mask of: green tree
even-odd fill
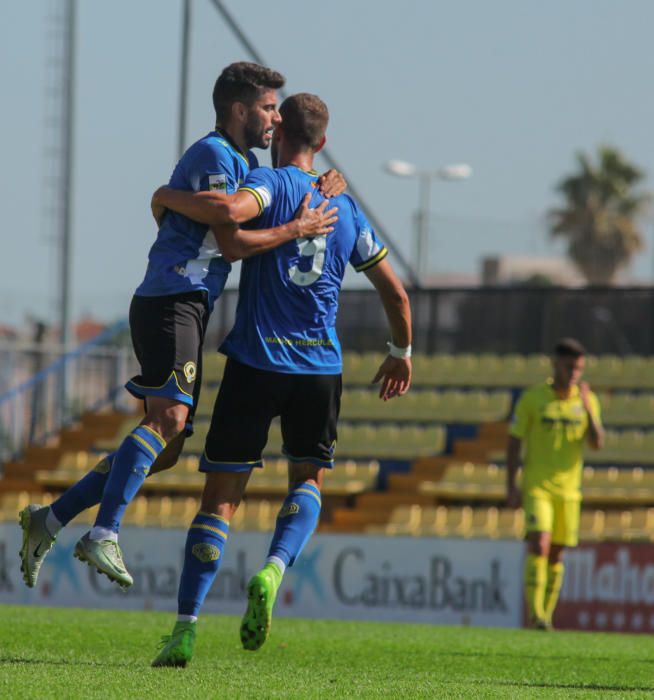
[[[561,180],[556,189],[565,200],[563,207],[550,209],[551,236],[567,239],[569,257],[577,266],[590,284],[607,285],[613,282],[618,271],[629,264],[636,253],[644,249],[643,238],[636,221],[649,200],[649,195],[636,189],[643,177],[643,172],[625,158],[617,149],[603,146],[598,149],[597,164],[593,163],[584,153],[577,154],[577,172]]]

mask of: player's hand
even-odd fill
[[[584,381],[579,383],[579,392],[580,398],[585,409],[590,412],[590,393],[591,391],[588,382]]]
[[[520,489],[514,485],[514,486],[507,488],[507,497],[506,501],[509,508],[517,508],[521,506],[522,502],[522,495]]]
[[[306,237],[327,234],[333,232],[333,225],[338,219],[336,213],[339,207],[333,207],[327,210],[328,200],[323,200],[318,207],[310,208],[309,205],[312,195],[307,192],[296,214],[295,219],[298,226],[298,237]]]
[[[411,358],[400,359],[388,355],[378,370],[372,381],[375,384],[381,381],[381,385],[379,393],[379,398],[386,401],[396,396],[401,396],[407,393],[411,384],[412,370]]]
[[[327,198],[338,196],[347,190],[347,183],[342,174],[338,171],[334,169],[330,169],[318,178],[318,187],[321,194]]]

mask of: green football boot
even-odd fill
[[[193,654],[196,634],[196,622],[177,621],[170,636],[164,636],[161,641],[161,650],[151,664],[154,667],[185,667],[192,658]]]
[[[273,564],[267,564],[264,568],[252,577],[247,587],[248,603],[247,609],[242,619],[240,630],[240,637],[244,649],[252,651],[258,650],[268,638],[271,626],[273,608],[282,577],[278,568]]]
[[[75,545],[74,556],[78,559],[96,568],[98,572],[105,574],[111,581],[116,582],[124,591],[133,584],[133,579],[127,570],[123,561],[121,550],[117,542],[109,540],[90,540],[90,533],[86,533]]]
[[[31,504],[21,511],[19,515],[19,523],[22,530],[22,546],[20,552],[22,578],[28,587],[33,588],[36,584],[40,568],[46,556],[54,544],[57,537],[51,535],[46,527],[46,522],[49,506],[42,506]]]

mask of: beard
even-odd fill
[[[270,140],[266,138],[265,130],[261,122],[256,115],[251,115],[244,128],[244,136],[248,149],[253,148],[259,148],[266,149],[270,144]]]

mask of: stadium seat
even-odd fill
[[[551,361],[546,355],[534,354],[527,357],[526,361],[524,386],[543,382],[551,375],[552,371]]]
[[[498,528],[498,509],[495,507],[478,507],[473,509],[469,528],[465,531],[465,536],[471,538],[493,538],[497,536]]]
[[[45,505],[50,503],[54,500],[52,494],[48,492],[36,492],[21,491],[17,492],[8,492],[0,495],[0,522],[10,522],[15,525],[18,521],[18,513],[28,505],[32,503],[44,504]]]
[[[230,528],[234,530],[247,531],[273,531],[277,516],[282,504],[281,500],[277,501],[259,500],[260,501],[247,500],[240,505],[235,515],[230,522]]]
[[[498,538],[505,539],[521,539],[524,535],[524,511],[521,509],[500,509],[498,512],[497,529],[496,534]]]
[[[623,362],[621,357],[614,355],[603,355],[595,357],[589,356],[587,360],[585,374],[586,377],[593,387],[598,388],[624,387],[623,370]]]
[[[503,357],[502,367],[499,375],[496,380],[496,384],[500,386],[513,387],[522,387],[529,383],[529,378],[527,372],[528,367],[526,357],[518,354],[508,354]]]
[[[590,540],[594,541],[602,538],[604,529],[605,515],[603,511],[599,510],[590,510],[582,509],[580,517],[580,523],[579,534],[580,540]]]
[[[631,521],[631,512],[626,510],[609,510],[605,512],[604,525],[602,535],[604,540],[622,540],[624,532],[628,531]]]

